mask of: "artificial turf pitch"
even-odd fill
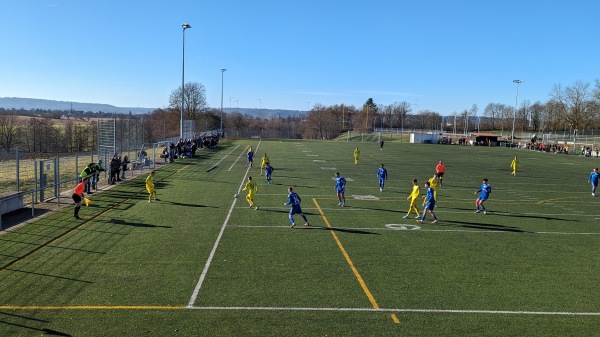
[[[238,140],[223,142],[218,150],[200,151],[195,158],[179,160],[158,170],[155,178],[159,201],[148,203],[142,176],[93,197],[91,206],[79,212],[86,220],[74,221],[71,207],[0,236],[0,336],[301,336],[600,336],[600,258],[597,253],[600,240],[600,199],[592,197],[587,177],[592,168],[600,165],[597,159],[502,148],[410,144],[387,141],[383,150],[374,142]],[[439,159],[446,163],[446,174],[438,193],[437,224],[405,219],[412,179],[418,179],[420,187],[432,174]],[[287,198],[288,185],[302,197],[302,207],[312,226],[304,228],[300,216],[295,216],[297,228],[289,229]],[[475,193],[484,177],[492,186],[487,215],[474,213]],[[260,210],[249,209],[240,188],[249,174],[260,184],[256,199]],[[337,206],[333,176],[337,170],[349,181],[346,190],[347,207]],[[259,175],[260,158],[266,151],[275,169],[272,185]],[[390,175],[383,192],[379,191],[376,172],[382,162]],[[248,171],[244,152],[249,145],[256,150],[255,164]],[[510,162],[516,154],[522,166],[516,176],[511,176]],[[362,153],[356,166],[352,153],[357,145]]]

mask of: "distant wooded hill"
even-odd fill
[[[153,111],[156,108],[124,107],[117,107],[112,105],[99,103],[86,103],[41,99],[10,97],[0,97],[0,107],[8,110],[12,109],[25,110],[47,110],[66,111],[83,112],[129,114],[145,114]],[[266,118],[279,117],[285,118],[289,116],[296,116],[307,112],[296,110],[270,109],[246,108],[223,108],[223,112],[228,113],[238,112],[244,115],[249,115]],[[219,110],[217,107],[211,110]]]
[[[47,110],[72,111],[90,112],[99,113],[97,112],[124,114],[144,114],[152,111],[156,108],[124,107],[117,107],[109,104],[72,102],[41,99],[10,97],[0,97],[0,108],[9,109],[36,110]]]

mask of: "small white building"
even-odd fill
[[[410,133],[410,143],[420,143],[437,144],[438,142],[439,135],[436,133],[427,132],[423,133]]]

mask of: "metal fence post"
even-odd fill
[[[36,196],[32,199],[32,203],[37,203],[37,199],[38,193],[37,195],[38,187],[38,179],[37,170],[38,164],[37,166],[37,161],[34,160],[33,164],[34,172],[34,189],[32,189],[36,192],[34,196]]]
[[[20,153],[19,152],[19,148],[17,147],[15,151],[16,151],[16,190],[19,191],[20,191],[20,176],[19,163],[20,165],[19,157]]]
[[[35,205],[34,207],[35,203],[33,201],[34,199],[35,189],[31,191],[32,195],[32,201],[31,205],[32,213],[32,218],[35,217]]]
[[[57,200],[58,205],[60,205],[60,190],[61,186],[60,177],[60,161],[59,157],[55,157],[54,160],[54,186],[55,196]]]
[[[76,182],[77,179],[79,170],[78,167],[78,154],[80,153],[76,152],[75,153],[75,174],[74,178]]]

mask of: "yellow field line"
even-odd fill
[[[577,199],[581,197],[563,197],[561,198],[557,198],[542,200],[537,203],[539,205],[543,204],[547,202],[558,201],[558,200],[573,199]]]
[[[13,306],[8,305],[4,306],[0,306],[0,310],[182,310],[187,308],[184,306],[122,306],[84,306],[86,305],[78,306],[69,305],[67,306],[39,306],[35,305],[29,306]]]
[[[353,272],[359,283],[363,291],[366,295],[374,309],[378,310],[380,309],[374,297],[368,288],[364,280],[345,249],[336,233],[324,214],[320,206],[315,198],[312,198],[313,201],[326,225],[330,230],[330,232],[337,244],[339,248]],[[393,313],[389,316],[391,316],[395,324],[399,323],[398,317]]]

